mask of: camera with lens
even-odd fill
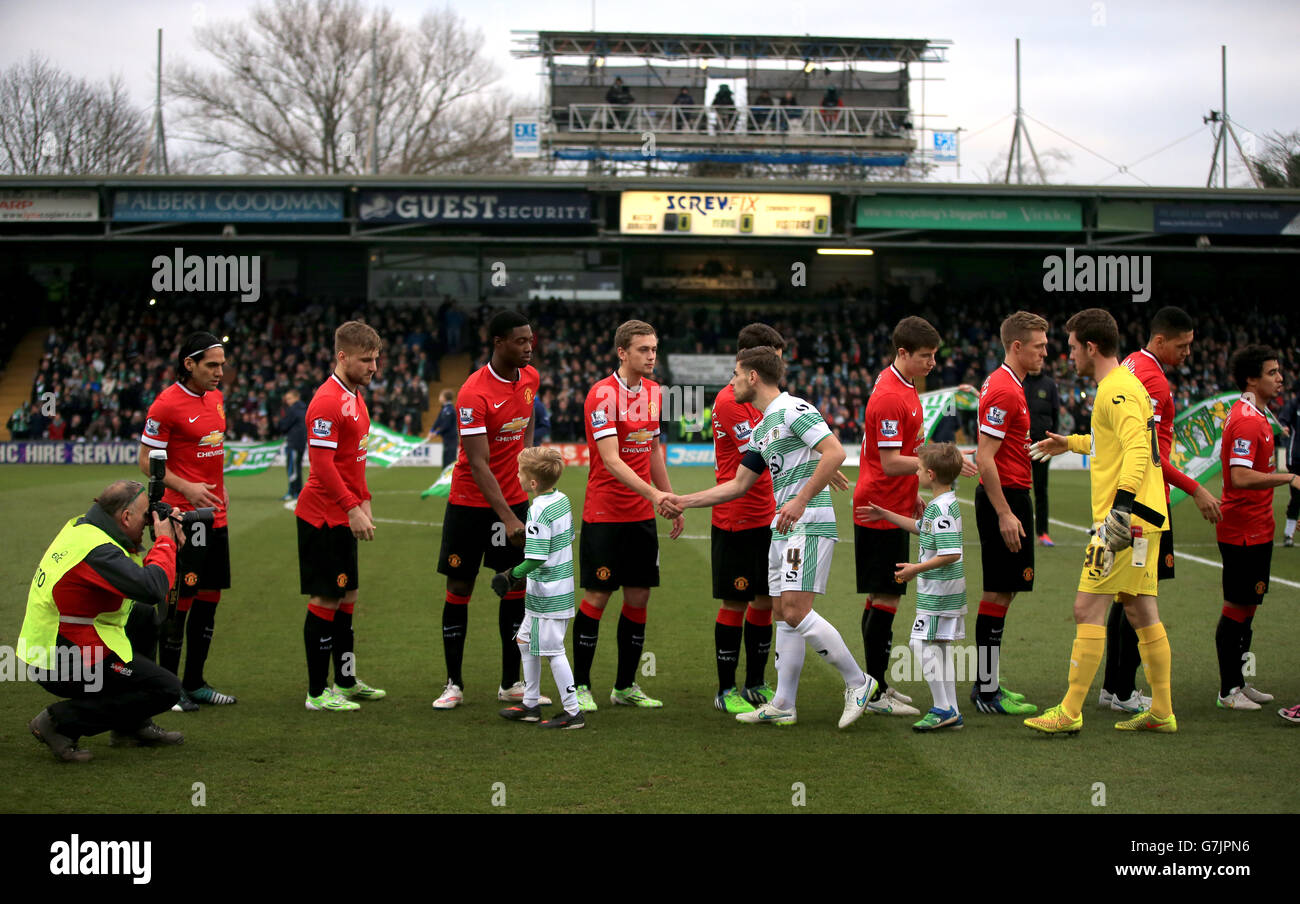
[[[200,523],[209,528],[214,524],[215,509],[211,507],[198,508],[190,511],[179,512],[162,500],[166,488],[164,482],[167,454],[165,450],[153,450],[149,452],[150,470],[148,489],[149,512],[170,520],[183,530],[188,530],[193,524]]]

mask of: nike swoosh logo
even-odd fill
[[[764,712],[760,712],[759,717],[760,720],[772,720],[781,716],[770,716]]]
[[[192,423],[196,421],[201,415],[200,415],[189,419],[189,423]]]
[[[494,409],[499,409],[504,403],[505,405],[505,401],[501,401],[503,402],[497,403],[494,405]]]
[[[868,695],[864,694],[856,699],[856,705],[860,707],[866,705],[867,701],[867,696]]]

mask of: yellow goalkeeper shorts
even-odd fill
[[[1102,574],[1105,545],[1097,536],[1093,536],[1085,551],[1084,561],[1078,586],[1080,592],[1110,596],[1121,593],[1154,597],[1158,595],[1158,582],[1157,575],[1160,552],[1160,532],[1147,529],[1144,535],[1147,547],[1144,562],[1140,565],[1134,565],[1135,546],[1131,546],[1116,553],[1111,571],[1104,578]]]

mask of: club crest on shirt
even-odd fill
[[[1234,440],[1233,451],[1233,455],[1247,456],[1251,455],[1251,450],[1252,444],[1250,440],[1238,438]]]
[[[597,408],[592,413],[590,418],[593,429],[600,429],[608,424],[608,418],[605,412],[601,409]]]
[[[319,418],[313,421],[312,428],[313,435],[322,438],[330,436],[332,429],[332,423],[329,419]]]
[[[881,435],[889,437],[893,437],[898,435],[898,420],[882,420],[880,428]]]
[[[531,387],[525,387],[523,398],[526,404],[532,404],[534,397],[534,393]]]
[[[474,417],[473,409],[468,407],[461,407],[459,411],[460,422],[464,427],[472,424]]]
[[[224,409],[224,405],[222,402],[218,402],[216,409],[218,415],[224,422],[225,418]]]
[[[993,426],[1001,426],[1005,421],[1006,411],[995,406],[991,406],[987,411],[986,418],[989,424]]]

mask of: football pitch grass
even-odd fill
[[[25,724],[55,698],[26,680],[0,683],[0,811],[29,813],[558,812],[1049,812],[1296,812],[1300,804],[1294,773],[1300,729],[1278,718],[1276,709],[1300,701],[1296,651],[1300,550],[1275,548],[1272,587],[1255,622],[1256,685],[1278,696],[1259,713],[1218,710],[1214,635],[1222,599],[1213,530],[1187,501],[1176,508],[1178,578],[1161,587],[1160,609],[1172,643],[1177,735],[1120,734],[1112,727],[1121,715],[1095,707],[1100,672],[1084,709],[1085,729],[1076,737],[1040,737],[1015,717],[982,715],[967,703],[968,682],[959,682],[965,730],[918,736],[909,719],[866,714],[846,731],[837,729],[843,686],[836,672],[810,655],[800,686],[796,727],[744,726],[714,709],[715,675],[707,510],[688,511],[686,536],[671,542],[661,518],[661,586],[652,592],[644,664],[638,681],[665,706],[653,711],[610,705],[619,595],[610,600],[593,673],[598,708],[581,732],[550,732],[499,718],[497,604],[483,571],[472,600],[465,661],[466,703],[452,712],[430,708],[445,681],[440,625],[445,580],[434,572],[445,501],[417,498],[437,471],[418,467],[368,470],[378,528],[375,542],[361,544],[361,589],[356,619],[358,675],[389,694],[354,713],[306,712],[302,627],[306,600],[298,593],[294,516],[283,508],[284,471],[230,478],[233,587],[223,595],[206,676],[216,688],[239,696],[237,705],[158,717],[160,725],[186,733],[185,745],[168,749],[109,749],[107,734],[85,739],[96,760],[81,766],[57,763],[30,735]],[[1036,591],[1012,604],[1002,648],[1003,683],[1045,709],[1063,695],[1074,628],[1070,610],[1086,537],[1087,473],[1057,471],[1051,477],[1051,510],[1057,546],[1037,551]],[[34,565],[60,526],[114,478],[140,476],[114,467],[0,466],[4,561],[0,568],[0,645],[15,646]],[[852,545],[838,545],[828,593],[815,607],[840,630],[860,661],[862,598],[854,589]],[[981,577],[972,508],[965,504],[970,646]],[[710,468],[676,468],[671,476],[679,492],[712,484]],[[905,647],[915,604],[913,587],[895,622],[894,647]],[[586,470],[572,467],[560,483],[580,513]],[[924,711],[930,700],[927,686],[910,675],[898,685]],[[841,538],[852,538],[850,495],[836,495]],[[542,692],[557,697],[548,668],[543,664]],[[974,484],[963,480],[957,495],[969,504]],[[1274,497],[1280,520],[1286,494]],[[194,806],[200,782],[206,806]]]

